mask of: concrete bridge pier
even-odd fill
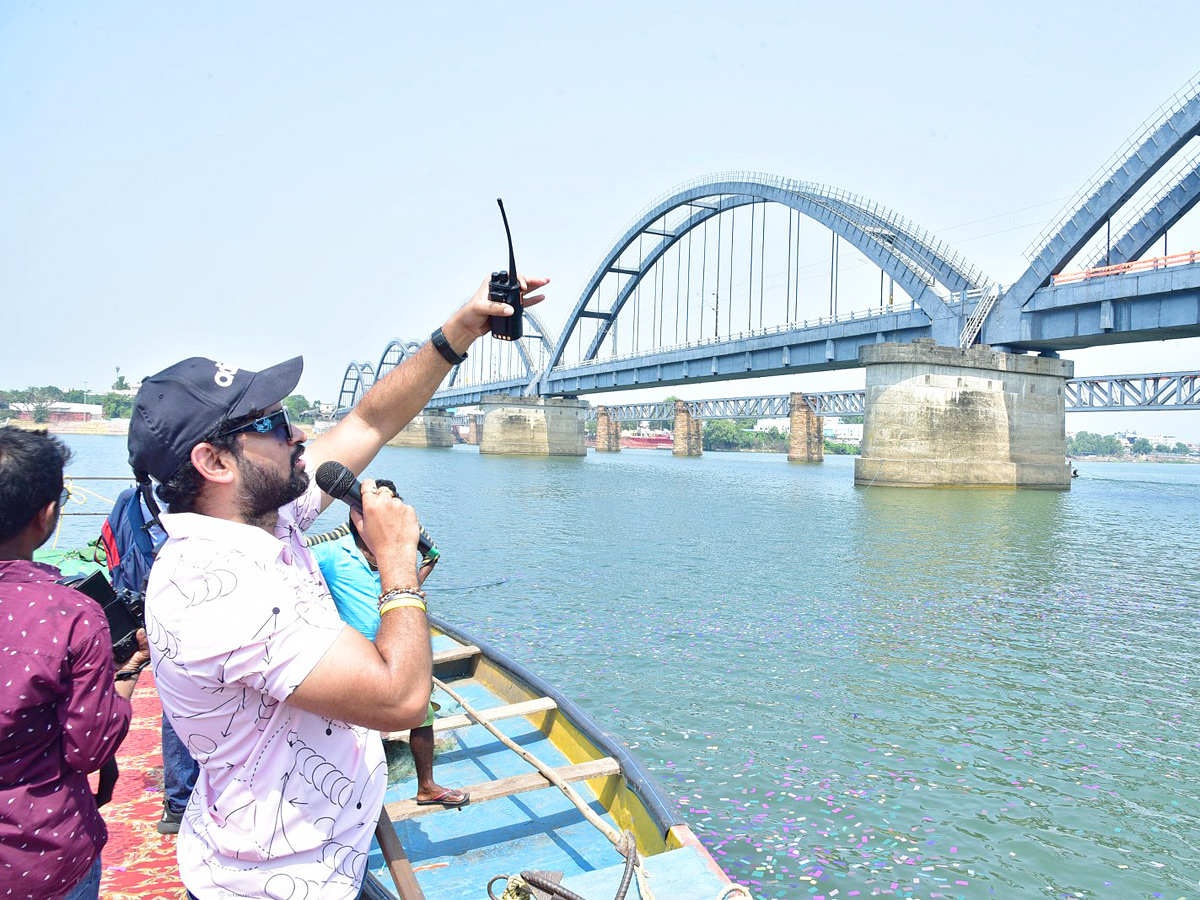
[[[451,419],[444,411],[426,409],[413,418],[408,425],[387,442],[388,446],[403,447],[451,447],[455,443]]]
[[[574,398],[549,398],[496,395],[482,398],[480,405],[483,419],[483,432],[479,446],[481,454],[508,454],[554,456],[586,456],[584,433],[584,401]]]
[[[823,417],[816,415],[805,401],[803,393],[791,393],[789,403],[790,432],[788,454],[789,461],[822,462],[824,458]]]
[[[674,407],[673,456],[698,457],[703,454],[703,425],[701,420],[693,418],[684,401],[675,400]]]
[[[861,453],[855,464],[855,484],[878,486],[984,486],[1069,490],[1071,482],[1065,451],[1065,387],[1073,372],[1073,363],[1066,360],[1001,353],[980,345],[966,350],[936,344],[930,339],[919,339],[911,344],[880,344],[865,346],[859,354],[866,371],[865,419]]]
[[[468,417],[468,430],[465,443],[477,446],[480,444],[482,432],[482,420],[483,416],[480,412],[479,414],[473,414]]]
[[[620,423],[610,418],[607,406],[597,406],[596,421],[597,425],[595,449],[599,452],[619,452],[621,448],[620,441]]]

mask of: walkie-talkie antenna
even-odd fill
[[[509,341],[519,340],[523,335],[523,309],[521,295],[521,288],[517,273],[511,232],[502,200],[497,198],[507,237],[509,254],[509,268],[507,272],[493,272],[489,285],[489,300],[506,304],[513,309],[511,316],[490,316],[491,334],[497,339]]]
[[[518,281],[513,246],[510,229],[503,203],[501,198],[497,198],[497,202],[501,212],[507,239],[510,259],[509,268],[509,284],[516,284]]]

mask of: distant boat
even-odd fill
[[[438,781],[470,792],[470,803],[458,809],[416,804],[413,781],[390,785],[376,836],[384,851],[372,850],[364,896],[372,900],[452,900],[501,896],[510,877],[530,870],[589,900],[616,898],[624,881],[630,898],[639,897],[638,888],[625,880],[639,877],[613,843],[632,842],[650,888],[659,900],[712,900],[724,896],[750,896],[732,883],[683,820],[654,777],[618,742],[604,732],[587,714],[541,678],[487,643],[475,640],[439,618],[430,615],[434,638],[434,679],[454,695],[437,694],[443,715],[435,721],[435,736],[455,735],[455,747],[439,752],[435,769]],[[474,718],[487,722],[520,750],[516,752]],[[566,794],[577,790],[587,815]],[[544,774],[525,755],[532,755],[551,775]]]
[[[623,447],[642,449],[673,449],[673,436],[667,432],[662,434],[642,435],[635,434],[622,436],[621,443]]]

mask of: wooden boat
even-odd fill
[[[474,640],[440,618],[429,616],[433,633],[435,698],[442,707],[434,726],[439,748],[435,772],[438,782],[470,791],[470,803],[457,809],[415,804],[415,779],[389,784],[377,839],[383,850],[373,849],[364,895],[372,900],[460,900],[501,896],[510,878],[523,872],[561,873],[561,894],[536,893],[532,896],[606,900],[620,896],[623,880],[630,899],[707,900],[749,893],[731,882],[680,817],[658,783],[626,749],[603,732],[589,716],[541,678],[483,641]],[[633,873],[614,843],[635,845],[640,872]],[[576,791],[585,813],[565,794]],[[454,736],[449,750],[441,738]]]

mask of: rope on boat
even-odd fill
[[[731,884],[720,893],[715,900],[724,900],[736,893],[752,900],[753,896],[747,888],[739,884]]]
[[[532,765],[567,797],[587,820],[602,833],[627,860],[633,860],[632,867],[637,878],[640,895],[644,900],[654,900],[654,895],[649,886],[644,868],[638,856],[632,834],[619,832],[599,817],[579,794],[550,767],[506,736],[495,726],[481,717],[479,713],[470,706],[463,697],[448,687],[443,681],[434,676],[433,683],[458,703],[469,718],[485,728],[506,746]],[[629,835],[627,852],[621,848],[625,834]],[[623,889],[618,898],[622,896],[628,885],[628,876],[621,881]]]
[[[307,547],[311,547],[326,542],[338,540],[346,536],[350,533],[348,524],[344,522],[333,530],[316,535],[305,535],[305,543]]]
[[[89,495],[105,502],[112,506],[114,501],[82,486],[77,484],[71,476],[64,475],[63,482],[68,494],[67,503],[72,500],[81,505],[85,503],[87,499],[85,495]],[[56,524],[54,538],[51,549],[56,551],[61,532],[63,518],[61,514]],[[102,512],[96,515],[103,515]]]

